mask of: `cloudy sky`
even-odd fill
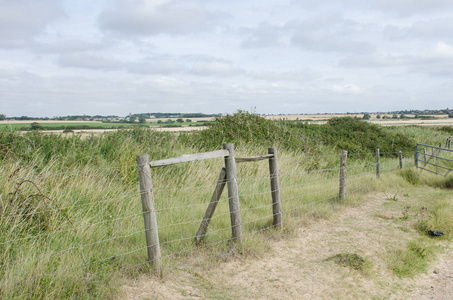
[[[121,115],[145,112],[181,112],[232,113],[239,109],[269,114],[380,111],[453,107],[453,2],[449,0],[228,0],[11,0],[0,0],[0,112],[10,116],[56,116],[82,114]]]

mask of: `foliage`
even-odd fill
[[[433,257],[434,247],[426,241],[422,239],[417,240],[409,242],[406,249],[402,249],[396,250],[393,254],[393,259],[391,263],[391,268],[396,275],[400,277],[412,277],[421,272],[425,271],[428,265],[428,261]]]
[[[361,153],[374,152],[378,147],[381,153],[385,156],[397,151],[411,151],[415,145],[415,142],[409,138],[403,135],[397,133],[395,134],[378,125],[365,122],[354,118],[347,117],[345,118],[334,118],[329,120],[327,124],[323,129],[322,137],[325,144],[335,145],[337,149],[346,150],[351,153]]]
[[[320,148],[329,148],[336,151],[346,150],[350,153],[374,153],[378,147],[384,156],[390,155],[391,152],[402,151],[411,151],[415,145],[414,141],[401,134],[391,132],[380,126],[364,122],[359,119],[349,117],[339,118],[332,118],[324,125],[310,124],[300,121],[272,121],[248,112],[240,111],[235,114],[217,119],[207,130],[181,135],[181,140],[189,145],[203,149],[217,149],[224,143],[234,143],[238,145],[253,143],[265,146],[276,144],[283,148],[295,151],[303,151],[314,154]]]
[[[196,145],[202,149],[218,149],[223,143],[234,143],[237,145],[242,145],[251,142],[258,144],[266,143],[269,145],[278,140],[278,136],[283,134],[284,131],[276,122],[268,120],[255,114],[243,111],[239,111],[235,114],[226,116],[221,118],[216,118],[215,122],[207,129],[199,132],[189,133],[181,135],[181,139],[182,141],[191,145]]]
[[[357,254],[346,253],[342,253],[329,257],[327,261],[331,260],[338,264],[338,265],[348,267],[355,270],[362,271],[363,271],[365,266],[366,266],[366,260],[361,256]]]
[[[44,129],[44,127],[38,123],[37,122],[33,122],[30,126],[31,130],[40,130]]]
[[[364,121],[365,120],[367,120],[371,119],[371,115],[369,113],[365,113],[363,116]]]
[[[419,171],[413,168],[405,168],[405,169],[400,171],[399,174],[408,182],[413,185],[417,185],[419,184],[421,180],[421,176]]]

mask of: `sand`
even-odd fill
[[[390,218],[401,216],[401,210],[388,206],[388,196],[384,194],[368,195],[365,203],[357,207],[344,209],[328,220],[323,219],[313,222],[305,227],[298,229],[297,237],[277,240],[272,243],[269,253],[258,259],[247,257],[236,259],[221,263],[212,269],[207,269],[190,262],[175,270],[168,271],[166,276],[162,281],[150,276],[144,276],[133,281],[128,279],[122,289],[121,299],[453,299],[453,253],[451,249],[439,255],[437,260],[429,267],[427,272],[413,279],[401,279],[394,275],[388,267],[389,257],[395,247],[403,247],[414,235],[401,230],[401,226]],[[325,259],[333,255],[346,252],[359,254],[371,262],[371,272],[365,273],[339,266]]]

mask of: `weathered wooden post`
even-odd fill
[[[141,155],[137,155],[136,159],[139,178],[141,196],[146,238],[148,258],[158,276],[162,278],[162,269],[160,247],[158,233],[157,220],[155,208],[151,173],[148,154]]]
[[[278,170],[278,166],[277,149],[274,147],[268,149],[268,154],[272,154],[275,155],[271,158],[269,158],[269,168],[270,172],[271,192],[272,198],[273,216],[273,225],[278,227],[283,228],[282,215],[282,211],[280,194],[279,181]]]
[[[236,169],[236,165],[234,153],[234,144],[229,143],[227,144],[223,144],[223,149],[228,150],[229,152],[229,156],[225,157],[225,164],[227,184],[228,191],[229,205],[233,239],[240,242],[242,241],[242,231],[241,216],[238,189]]]
[[[340,156],[340,174],[339,193],[339,197],[341,201],[345,200],[346,190],[346,186],[347,166],[347,152],[346,150],[342,150]]]
[[[417,143],[416,148],[414,152],[414,164],[417,169],[418,167],[418,156],[419,150],[418,145]]]
[[[377,149],[376,150],[376,178],[380,179],[380,152],[379,148]]]
[[[225,168],[222,168],[214,191],[210,202],[206,211],[204,217],[197,233],[195,237],[195,242],[198,243],[201,241],[203,237],[206,233],[210,222],[215,211],[217,205],[226,183],[225,178],[226,180],[226,172]]]
[[[398,152],[399,162],[399,168],[402,169],[403,169],[403,164],[402,151],[400,151]]]

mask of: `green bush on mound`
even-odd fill
[[[219,118],[207,130],[181,135],[182,141],[200,149],[219,149],[223,143],[233,143],[237,145],[252,143],[265,146],[271,146],[276,144],[288,150],[309,152],[319,154],[318,148],[333,147],[334,151],[347,150],[350,154],[363,153],[374,153],[378,147],[384,156],[390,156],[392,152],[405,151],[412,151],[415,144],[413,140],[401,134],[387,130],[383,127],[350,117],[338,118],[332,118],[325,124],[311,124],[301,121],[272,121],[248,112],[239,111],[235,114]]]

